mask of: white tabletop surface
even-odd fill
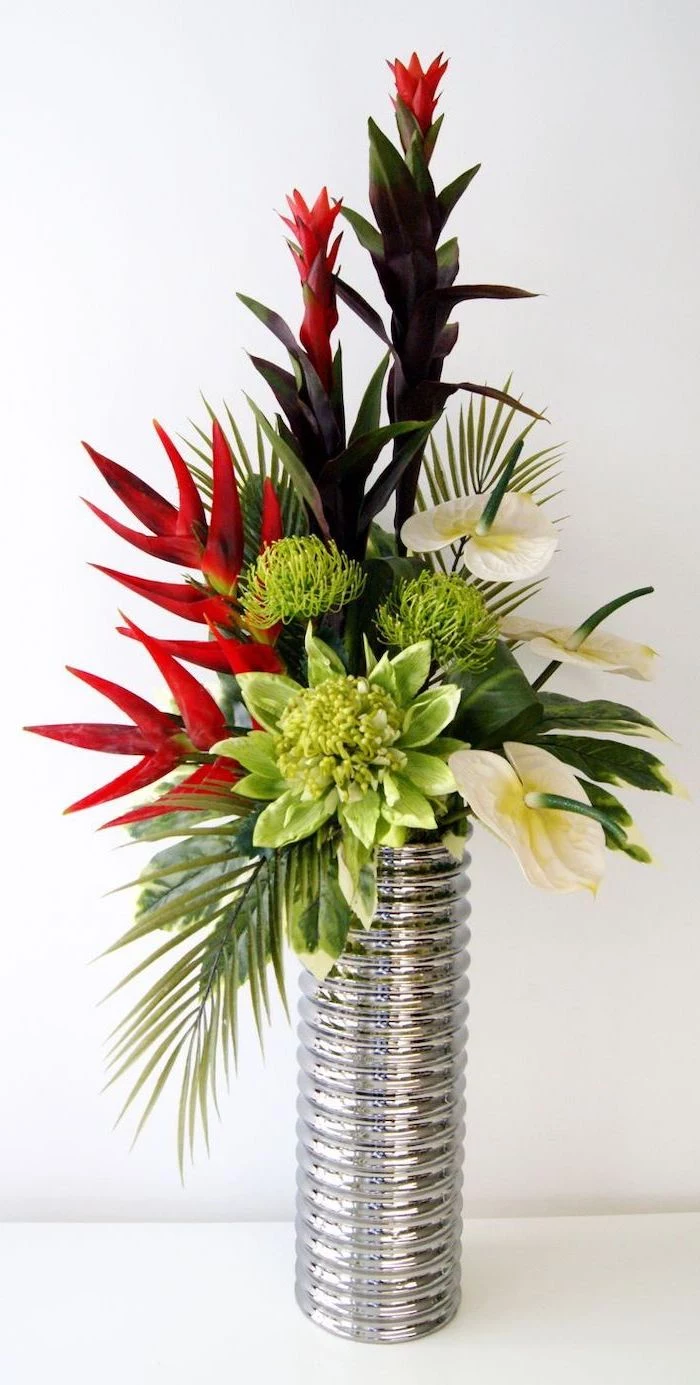
[[[0,1379],[4,1385],[205,1385],[317,1385],[411,1385],[609,1385],[700,1385],[700,1213],[640,1216],[475,1220],[465,1224],[464,1300],[456,1321],[433,1336],[408,1345],[368,1346],[338,1341],[305,1322],[293,1299],[293,1230],[289,1224],[6,1224],[0,1228]]]

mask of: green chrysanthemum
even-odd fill
[[[284,538],[266,548],[248,570],[243,580],[240,601],[250,621],[259,628],[265,629],[281,621],[286,623],[295,619],[313,619],[329,612],[337,611],[361,595],[366,579],[359,564],[339,551],[334,541],[326,545],[318,536],[297,536]]]
[[[304,798],[318,799],[335,785],[340,801],[377,788],[380,773],[387,769],[400,771],[407,761],[404,753],[392,747],[401,734],[403,715],[393,699],[382,688],[371,686],[365,678],[338,678],[327,679],[317,687],[300,691],[287,705],[280,719],[277,761],[280,772],[291,788],[301,791]]]
[[[435,573],[426,571],[398,586],[378,609],[376,621],[379,633],[386,644],[403,649],[423,640],[430,640],[434,659],[442,667],[454,667],[476,671],[483,669],[492,657],[497,641],[498,621],[489,611],[480,592],[461,576]]]
[[[376,907],[376,848],[381,842],[400,847],[412,831],[437,832],[457,783],[445,759],[464,744],[442,734],[452,720],[460,699],[460,687],[448,684],[425,688],[432,663],[427,641],[378,662],[367,646],[367,677],[348,675],[338,655],[307,628],[308,688],[281,674],[243,673],[238,680],[247,709],[261,729],[217,744],[216,753],[233,757],[247,772],[236,784],[237,793],[263,803],[255,824],[252,843],[260,850],[294,848],[288,856],[287,906],[290,937],[305,962],[319,975],[325,974],[341,951],[352,915],[369,927]],[[321,873],[316,859],[320,850],[328,857]]]

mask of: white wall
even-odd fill
[[[175,1170],[172,1104],[164,1108],[131,1156],[126,1129],[110,1133],[118,1098],[101,1096],[101,1041],[116,1013],[95,1008],[119,966],[87,964],[127,925],[129,896],[99,897],[132,874],[135,862],[87,817],[61,819],[60,808],[106,776],[104,760],[20,736],[19,723],[103,715],[97,699],[62,671],[66,660],[152,693],[157,687],[141,655],[112,633],[119,592],[85,565],[87,558],[129,568],[127,553],[79,504],[80,492],[105,501],[77,440],[83,437],[159,483],[164,472],[149,421],[154,413],[175,432],[200,411],[198,388],[241,409],[240,389],[258,385],[242,351],[271,345],[232,296],[238,286],[299,319],[298,287],[274,211],[294,184],[313,196],[323,181],[360,209],[366,205],[366,115],[391,125],[385,56],[446,49],[451,59],[437,174],[447,179],[479,158],[485,166],[458,213],[465,278],[519,283],[547,294],[533,303],[466,308],[453,371],[500,383],[512,367],[528,401],[549,405],[553,438],[569,439],[566,508],[572,516],[539,611],[576,621],[610,596],[652,580],[658,593],[619,616],[617,629],[652,643],[663,655],[657,686],[570,674],[558,685],[579,695],[628,697],[671,730],[670,764],[697,787],[697,319],[697,7],[689,0],[530,0],[357,3],[343,10],[315,0],[237,5],[215,0],[17,1],[2,6],[3,455],[4,737],[2,930],[0,1212],[10,1218],[267,1218],[290,1215],[293,1197],[295,1040],[278,1018],[262,1066],[251,1037],[209,1161],[201,1158],[183,1193]],[[600,899],[547,898],[528,889],[505,850],[482,834],[475,839],[468,1209],[475,1214],[696,1207],[699,1200],[697,826],[690,805],[638,794],[639,817],[663,864],[652,871],[614,857]],[[350,387],[355,396],[377,353],[346,320]],[[349,277],[373,287],[349,231],[342,258]],[[175,626],[132,598],[125,607],[163,632]]]

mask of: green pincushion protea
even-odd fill
[[[461,575],[426,571],[396,587],[378,609],[376,621],[379,634],[386,644],[404,649],[419,641],[430,640],[434,659],[443,668],[453,667],[476,672],[483,670],[492,658],[497,641],[499,625],[497,618],[489,611],[481,593]]]
[[[237,793],[264,803],[254,826],[254,847],[280,850],[313,842],[313,852],[332,850],[331,880],[345,913],[345,933],[353,912],[368,927],[373,917],[376,897],[374,855],[378,844],[402,845],[411,830],[438,831],[446,809],[446,799],[456,791],[456,782],[445,758],[463,744],[440,734],[454,717],[461,690],[451,683],[424,689],[432,665],[429,642],[418,643],[390,659],[386,653],[378,663],[367,645],[367,673],[360,677],[348,675],[338,656],[308,628],[306,639],[309,677],[308,688],[280,675],[246,674],[239,678],[242,695],[252,717],[263,729],[218,744],[216,752],[233,758],[249,772],[237,783]],[[302,947],[307,964],[324,973],[339,954],[315,947],[313,956]]]
[[[241,603],[251,622],[259,628],[266,629],[281,621],[286,623],[295,619],[309,619],[340,610],[360,595],[367,580],[359,564],[340,551],[332,540],[326,543],[314,535],[287,537],[273,543],[263,551],[245,574],[241,594]]]

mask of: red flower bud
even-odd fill
[[[394,63],[387,63],[395,77],[397,98],[409,109],[415,118],[424,136],[428,133],[433,121],[438,98],[436,91],[448,65],[447,60],[442,61],[442,53],[435,58],[428,68],[424,71],[416,53],[414,52],[407,67],[397,58]]]
[[[326,391],[330,392],[332,384],[332,353],[330,343],[331,334],[338,321],[334,273],[341,234],[337,236],[329,250],[329,241],[335,221],[341,209],[341,202],[330,205],[327,190],[324,186],[311,210],[297,190],[287,200],[293,219],[281,218],[295,236],[297,243],[289,244],[302,281],[305,312],[299,337]]]

